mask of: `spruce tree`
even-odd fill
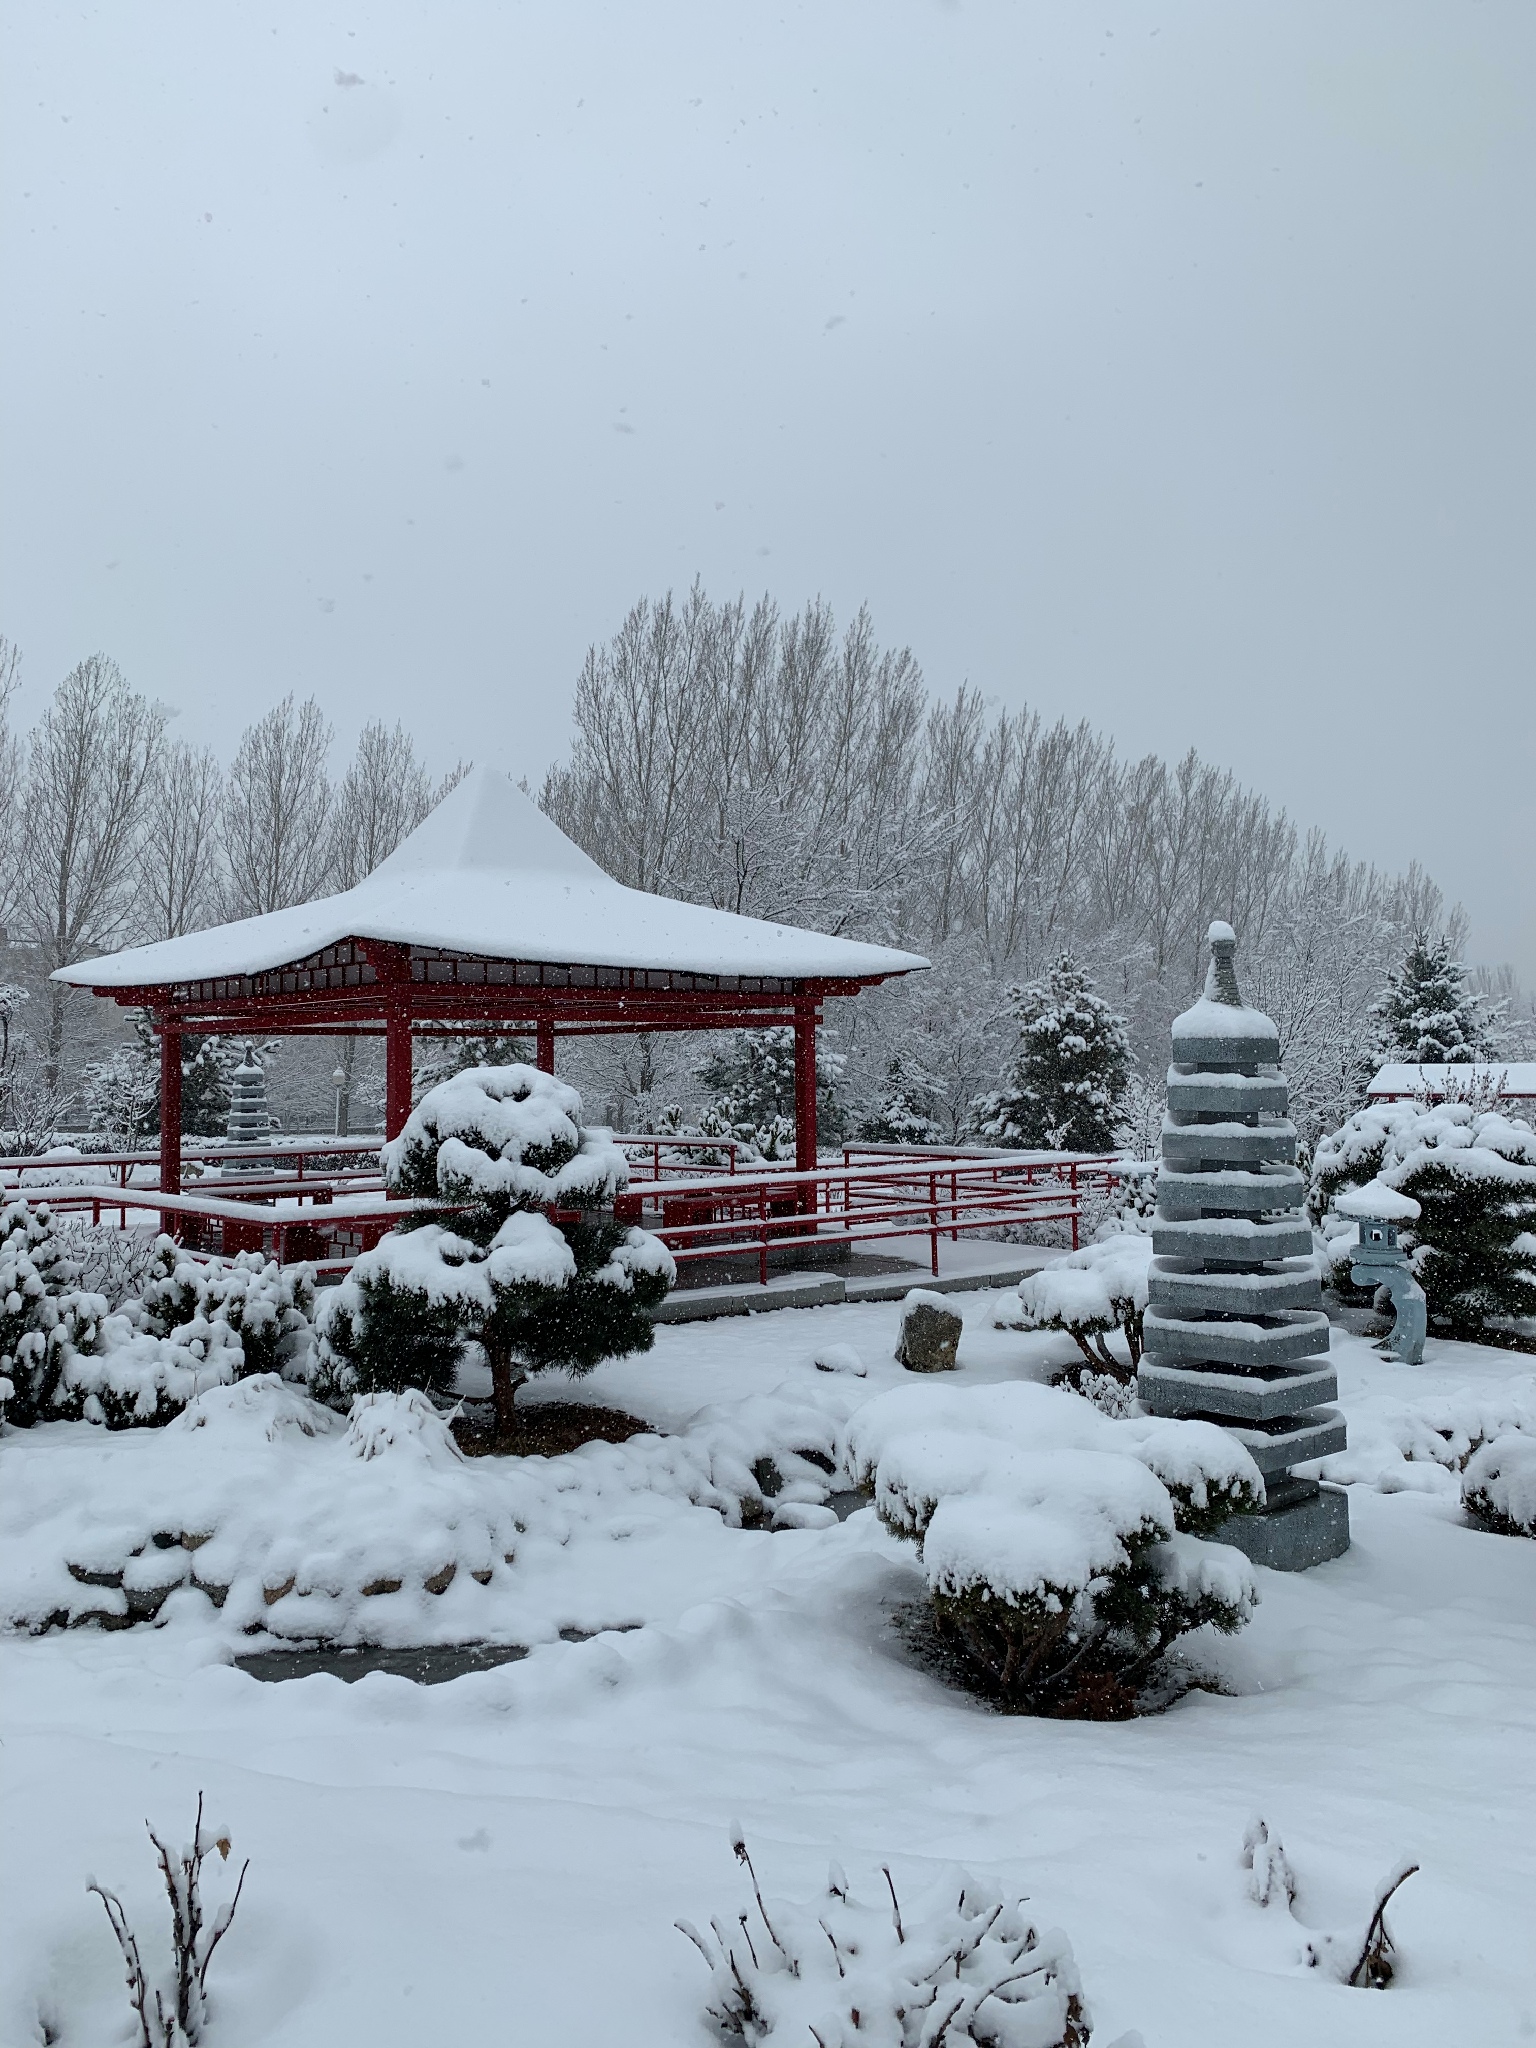
[[[754,1145],[765,1158],[793,1156],[795,1097],[794,1033],[790,1026],[732,1032],[700,1065],[697,1076],[714,1099],[712,1106],[726,1122],[732,1135]],[[834,1144],[843,1137],[847,1125],[835,1088],[842,1060],[817,1040],[817,1136],[819,1143]]]
[[[884,1086],[860,1124],[859,1137],[866,1142],[929,1145],[940,1142],[942,1133],[931,1113],[932,1092],[910,1060],[899,1050],[889,1061]]]
[[[989,1143],[1015,1147],[1100,1152],[1112,1149],[1132,1064],[1125,1024],[1093,990],[1090,980],[1070,953],[1063,953],[1043,981],[1010,991],[1010,1003],[1019,1022],[1019,1046],[1011,1075],[1002,1089],[979,1099],[974,1107],[979,1135]]]
[[[1416,935],[1401,965],[1390,973],[1387,989],[1372,1008],[1381,1028],[1380,1050],[1385,1058],[1412,1064],[1473,1062],[1494,1051],[1492,1032],[1483,1001],[1466,989],[1465,972],[1444,935],[1432,938],[1423,932]]]
[[[615,1219],[612,1202],[628,1178],[624,1156],[607,1140],[581,1128],[581,1099],[573,1088],[526,1064],[467,1069],[429,1091],[381,1155],[390,1194],[429,1203],[428,1221],[389,1233],[324,1301],[321,1313],[328,1380],[338,1395],[411,1386],[446,1396],[468,1347],[478,1346],[491,1370],[498,1438],[512,1430],[516,1389],[531,1372],[556,1365],[583,1373],[604,1359],[650,1349],[654,1336],[646,1310],[662,1299],[676,1274],[671,1257],[657,1238]]]

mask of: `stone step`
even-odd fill
[[[1304,1413],[1317,1405],[1337,1399],[1337,1376],[1331,1367],[1318,1366],[1294,1371],[1281,1368],[1250,1373],[1227,1373],[1194,1367],[1180,1367],[1144,1357],[1138,1370],[1137,1391],[1142,1404],[1154,1415],[1176,1418],[1204,1415],[1218,1418],[1264,1422]]]
[[[1273,1473],[1285,1471],[1291,1467],[1342,1451],[1346,1446],[1346,1430],[1343,1416],[1335,1409],[1322,1407],[1279,1421],[1266,1428],[1255,1423],[1227,1422],[1223,1425],[1244,1445],[1266,1478]]]
[[[1299,1209],[1305,1198],[1306,1182],[1296,1167],[1279,1165],[1263,1170],[1226,1169],[1219,1172],[1181,1172],[1164,1167],[1158,1179],[1158,1217],[1172,1221],[1196,1219],[1208,1211],[1234,1212],[1257,1215]]]
[[[1331,1327],[1322,1309],[1283,1312],[1271,1323],[1240,1319],[1207,1321],[1174,1315],[1149,1305],[1143,1318],[1145,1352],[1170,1361],[1205,1360],[1246,1367],[1279,1366],[1327,1353]]]
[[[1271,1030],[1228,1036],[1176,1036],[1173,1040],[1173,1051],[1180,1065],[1209,1064],[1215,1068],[1273,1065],[1279,1061],[1279,1034]]]
[[[1284,1116],[1288,1106],[1288,1087],[1284,1076],[1276,1074],[1250,1076],[1204,1072],[1185,1073],[1177,1066],[1169,1068],[1167,1079],[1168,1114],[1175,1124],[1194,1118],[1195,1114],[1217,1112],[1230,1119],[1262,1111]]]
[[[1249,1126],[1229,1121],[1206,1124],[1165,1125],[1160,1143],[1163,1167],[1184,1171],[1202,1171],[1208,1164],[1216,1169],[1275,1161],[1294,1165],[1298,1140],[1295,1126],[1285,1119],[1265,1125]]]
[[[1258,1514],[1232,1516],[1219,1528],[1215,1540],[1241,1549],[1252,1563],[1281,1571],[1300,1572],[1342,1555],[1350,1546],[1348,1498],[1342,1489],[1324,1485]]]
[[[1152,1235],[1155,1256],[1179,1260],[1261,1264],[1309,1256],[1313,1250],[1311,1229],[1303,1217],[1265,1222],[1245,1217],[1211,1218],[1180,1220],[1155,1219]]]
[[[1149,1304],[1175,1312],[1221,1312],[1243,1315],[1266,1315],[1283,1310],[1321,1308],[1321,1282],[1313,1260],[1297,1261],[1278,1270],[1245,1274],[1191,1271],[1168,1259],[1154,1259],[1149,1272]]]

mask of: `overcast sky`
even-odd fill
[[[1023,0],[471,4],[48,4],[3,12],[0,626],[26,651],[26,720],[77,658],[100,647],[226,758],[241,725],[291,689],[320,696],[347,744],[368,715],[406,720],[437,767],[465,754],[535,778],[562,747],[579,659],[640,595],[688,585],[871,608],[881,638],[912,645],[935,692],[969,681],[1002,702],[1093,719],[1130,752],[1200,749],[1360,855],[1397,867],[1418,856],[1472,914],[1472,956],[1536,973],[1534,746],[1536,11],[1528,0],[1044,5]]]

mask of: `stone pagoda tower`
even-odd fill
[[[264,1071],[255,1054],[253,1046],[247,1043],[242,1063],[230,1074],[231,1100],[226,1129],[226,1144],[231,1147],[271,1146],[271,1116],[268,1108]],[[270,1166],[260,1159],[234,1159],[222,1167],[223,1174],[269,1174]]]
[[[1145,1335],[1137,1392],[1144,1407],[1156,1415],[1207,1419],[1226,1426],[1250,1451],[1266,1480],[1267,1504],[1261,1515],[1231,1518],[1218,1534],[1259,1564],[1300,1571],[1349,1548],[1348,1500],[1343,1490],[1294,1476],[1293,1467],[1344,1448],[1344,1420],[1325,1404],[1338,1394],[1304,1196],[1275,1024],[1241,1001],[1233,961],[1237,941],[1230,926],[1215,922],[1208,933],[1212,957],[1203,998],[1175,1020]]]

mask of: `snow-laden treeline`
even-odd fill
[[[1124,1118],[1146,1149],[1156,1129],[1168,1023],[1193,993],[1210,918],[1227,917],[1240,933],[1245,994],[1276,1019],[1293,1098],[1307,1136],[1335,1127],[1357,1105],[1378,1034],[1369,1013],[1415,932],[1461,933],[1462,919],[1418,866],[1393,876],[1353,860],[1199,757],[1125,759],[1093,728],[995,708],[967,686],[951,702],[932,699],[911,650],[882,648],[866,612],[842,629],[820,600],[787,617],[771,601],[715,603],[697,587],[684,598],[639,602],[610,642],[590,648],[576,686],[570,756],[546,776],[540,801],[566,831],[624,883],[755,915],[919,948],[936,968],[831,1010],[826,1040],[844,1128],[962,1134],[978,1126],[977,1100],[1000,1086],[1018,1040],[1009,987],[1038,978],[1068,948],[1127,1025],[1135,1066]],[[92,1071],[131,1024],[46,980],[54,967],[94,953],[300,902],[357,882],[412,829],[463,770],[433,778],[408,731],[370,723],[347,760],[321,704],[287,698],[243,729],[228,762],[173,737],[163,708],[98,654],[73,669],[29,734],[4,722],[19,683],[20,655],[0,639],[0,915],[9,943],[0,970],[0,1127],[22,1151],[87,1115]],[[706,1101],[705,1048],[691,1039],[615,1039],[561,1049],[594,1112],[639,1128]],[[336,1043],[282,1048],[279,1092],[288,1122],[330,1123]],[[341,1041],[342,1108],[370,1121],[379,1087],[367,1041]]]
[[[1156,1086],[1165,1063],[1168,1023],[1195,990],[1210,919],[1228,918],[1242,936],[1245,994],[1276,1018],[1293,1097],[1311,1129],[1330,1128],[1357,1104],[1372,1031],[1368,1012],[1413,932],[1462,927],[1421,868],[1390,876],[1350,858],[1200,757],[1127,759],[1085,722],[1048,724],[1036,710],[999,711],[967,686],[950,702],[932,700],[911,650],[881,648],[866,612],[842,630],[821,600],[788,617],[770,601],[716,603],[697,587],[684,598],[638,603],[610,643],[590,649],[577,687],[571,757],[548,774],[541,801],[562,827],[622,881],[666,894],[925,950],[938,969],[846,1006],[833,1020],[850,1108],[874,1097],[894,1058],[924,1076],[948,1134],[965,1129],[977,1094],[995,1086],[1014,1039],[1005,992],[1070,948],[1127,1020],[1144,1083]],[[615,1047],[610,1092],[635,1110],[689,1092],[682,1047]]]

